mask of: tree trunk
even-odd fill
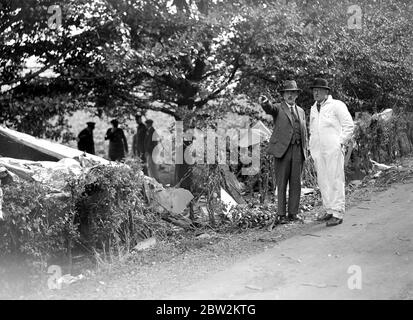
[[[177,155],[176,158],[177,162],[175,165],[175,187],[180,187],[192,192],[192,165],[188,164],[185,160],[184,156],[185,152],[192,142],[185,141],[182,145],[177,145],[176,150]]]

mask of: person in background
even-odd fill
[[[271,103],[266,96],[261,96],[259,101],[265,112],[272,115],[274,120],[274,130],[269,142],[268,153],[274,155],[275,160],[278,206],[277,214],[278,222],[282,224],[292,221],[299,220],[298,214],[301,192],[301,175],[307,152],[307,135],[305,111],[295,103],[301,89],[300,90],[294,80],[288,80],[284,82],[280,92],[284,100],[279,105]],[[288,218],[286,214],[286,193],[287,185],[289,185],[288,208]]]
[[[339,100],[333,99],[330,93],[331,89],[328,84],[327,80],[320,78],[316,78],[311,86],[315,103],[311,108],[310,117],[310,139],[309,143],[311,155],[314,161],[319,186],[325,211],[324,215],[320,216],[318,220],[326,221],[326,226],[335,226],[342,223],[345,209],[345,180],[344,165],[345,147],[348,141],[351,139],[354,128],[354,123],[352,118],[345,103]]]
[[[136,115],[135,118],[137,125],[137,132],[133,137],[132,149],[133,155],[134,157],[138,158],[144,163],[146,162],[145,157],[145,141],[146,133],[147,129],[145,125],[142,121],[142,116],[140,115]]]
[[[145,147],[145,157],[147,162],[148,170],[148,175],[153,178],[157,180],[159,183],[158,165],[154,162],[153,157],[153,152],[157,144],[158,144],[156,131],[155,130],[153,126],[153,120],[149,119],[145,122],[147,128],[144,145]]]
[[[126,138],[124,131],[117,126],[119,125],[118,120],[115,119],[111,121],[112,127],[108,129],[105,136],[105,140],[109,140],[109,159],[112,161],[124,161],[125,156],[128,152],[128,146]]]
[[[94,155],[95,153],[95,149],[93,135],[93,131],[95,127],[95,122],[87,122],[87,127],[80,132],[77,139],[78,143],[78,150]]]

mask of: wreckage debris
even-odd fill
[[[181,188],[175,189],[171,188],[169,189],[161,190],[153,194],[153,199],[164,208],[170,212],[176,214],[181,214],[187,206],[192,199],[194,198],[191,192],[185,189]]]
[[[155,237],[151,237],[151,238],[146,239],[138,243],[133,249],[133,250],[138,251],[142,251],[150,249],[155,246],[157,242]]]
[[[108,164],[111,162],[96,155],[88,154],[76,149],[57,143],[43,139],[37,138],[28,134],[23,133],[1,126],[0,127],[0,144],[3,146],[0,152],[0,156],[21,159],[36,161],[58,161],[65,158],[71,158],[73,159],[82,157],[95,163],[104,164]]]
[[[9,184],[13,182],[18,180],[17,176],[16,176],[4,167],[0,165],[0,220],[3,220],[4,218],[3,205],[3,191],[1,187],[3,185]]]
[[[221,195],[221,200],[225,205],[226,206],[225,215],[230,218],[230,214],[231,208],[239,204],[222,188],[221,187],[221,192],[220,197]]]
[[[84,176],[90,178],[93,184],[93,172],[103,166],[129,166],[125,164],[112,162],[97,156],[88,154],[73,148],[42,139],[0,126],[0,142],[7,147],[1,149],[0,166],[3,172],[8,172],[2,180],[9,179],[12,175],[31,182],[38,182],[49,188],[51,193],[45,199],[54,198],[64,200],[68,198],[67,185],[69,179]],[[193,198],[192,193],[185,189],[165,188],[154,179],[146,176],[140,171],[136,175],[142,175],[145,195],[149,206],[157,207],[162,214],[162,219],[184,228],[193,228],[191,221],[180,215]]]
[[[396,167],[394,166],[390,166],[376,162],[376,161],[370,159],[371,164],[372,162],[373,168],[373,169],[378,170],[385,171]]]
[[[3,192],[0,186],[0,220],[3,220],[3,216],[4,216],[2,208],[3,202]]]

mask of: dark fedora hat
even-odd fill
[[[279,91],[281,92],[290,91],[302,91],[301,89],[297,87],[297,85],[296,81],[292,80],[288,80],[284,81],[282,86]]]
[[[311,89],[316,88],[322,88],[326,89],[331,90],[331,89],[328,84],[328,81],[322,78],[315,78],[313,83],[310,87]]]
[[[96,123],[94,122],[90,122],[92,121],[85,123],[89,126],[95,126]]]

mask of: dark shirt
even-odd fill
[[[85,128],[79,133],[78,138],[78,148],[80,151],[84,151],[90,154],[95,154],[95,150],[93,136],[93,132],[88,130],[89,129]]]
[[[127,154],[128,150],[128,147],[126,137],[122,129],[118,128],[116,128],[112,133],[112,129],[111,128],[106,131],[105,140],[109,140],[109,158],[113,161],[119,161],[125,158],[125,151]]]

